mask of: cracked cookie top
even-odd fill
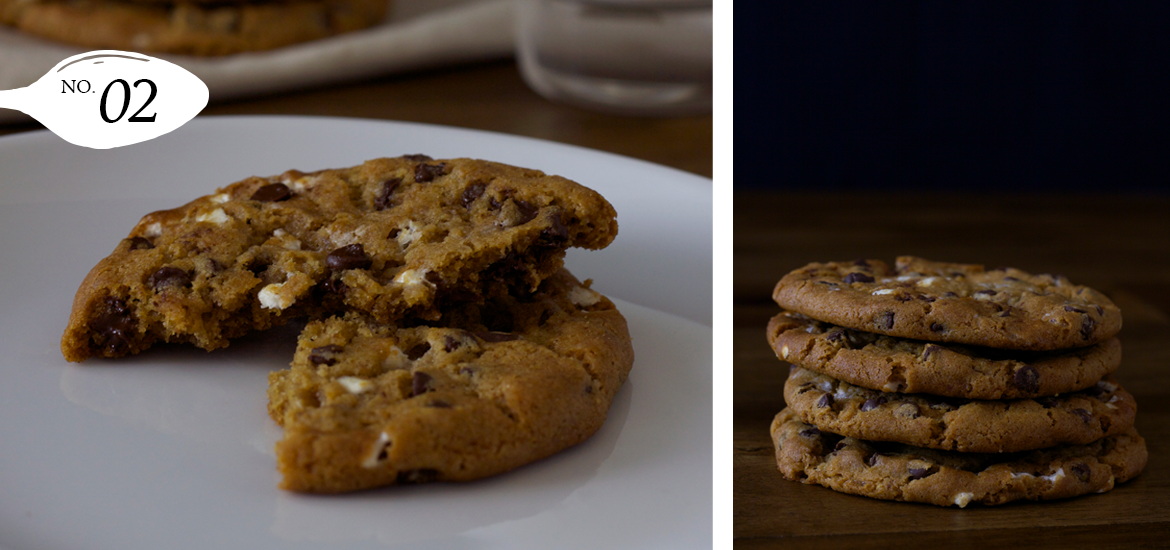
[[[1086,389],[1117,369],[1122,357],[1120,341],[1114,337],[1092,346],[1056,352],[1031,352],[935,343],[897,338],[849,329],[818,321],[796,313],[782,312],[771,319],[767,328],[768,340],[778,357],[785,361],[823,373],[859,386],[889,392],[922,393],[973,399],[1014,399],[1054,395]]]
[[[819,484],[837,491],[880,499],[963,507],[971,503],[995,505],[1018,500],[1051,500],[1107,491],[1139,474],[1147,464],[1148,454],[1145,442],[1134,428],[1084,445],[1067,445],[1020,453],[977,454],[942,451],[893,443],[872,442],[825,432],[803,421],[789,408],[776,415],[771,427],[778,468],[787,480]]]
[[[1071,284],[1063,275],[1033,275],[1011,267],[986,270],[980,265],[942,263],[907,256],[898,258],[893,269],[881,260],[858,260],[854,262],[813,263],[787,274],[775,287],[772,298],[784,309],[852,329],[898,337],[1020,350],[1053,350],[1093,345],[1114,336],[1123,325],[1120,310],[1104,295],[1088,287]]]
[[[611,302],[563,270],[545,281],[534,294],[522,291],[445,311],[439,320],[413,326],[388,326],[355,314],[311,322],[301,335],[291,369],[270,374],[269,413],[284,429],[284,437],[277,445],[277,461],[284,489],[313,492],[336,492],[393,484],[441,480],[462,481],[496,474],[544,457],[584,440],[602,425],[612,399],[630,370],[634,356],[625,322]]]
[[[860,439],[898,442],[910,445],[963,452],[990,453],[1026,451],[1064,444],[1086,444],[1101,438],[1122,433],[1132,427],[1136,411],[1136,401],[1110,376],[1085,390],[1057,397],[995,401],[944,398],[925,394],[888,393],[862,388],[810,370],[793,367],[784,389],[787,406],[804,420],[823,430]]]
[[[406,317],[435,318],[445,304],[482,301],[490,288],[531,290],[561,267],[567,247],[602,248],[617,234],[616,215],[611,205],[594,191],[563,178],[528,169],[471,159],[436,160],[420,155],[372,160],[352,168],[305,173],[293,170],[277,176],[248,178],[176,209],[152,213],[144,217],[110,255],[94,267],[79,288],[62,342],[63,355],[72,362],[93,356],[116,357],[139,352],[156,341],[189,342],[208,350],[226,346],[231,338],[301,316],[356,310],[386,324]]]

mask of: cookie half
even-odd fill
[[[249,178],[178,208],[146,215],[108,257],[97,263],[80,286],[62,342],[63,355],[72,362],[93,356],[116,357],[141,351],[157,341],[188,342],[208,350],[226,346],[231,338],[308,314],[318,316],[340,311],[360,311],[385,324],[409,316],[436,319],[443,304],[482,301],[489,286],[531,290],[561,267],[567,247],[603,248],[617,235],[615,210],[599,194],[572,181],[532,170],[472,159],[434,160],[422,155],[372,160],[352,168]]]
[[[1050,396],[1089,388],[1119,367],[1122,355],[1121,342],[1115,337],[1092,346],[1054,352],[1009,351],[952,344],[940,344],[892,337],[840,327],[818,321],[796,313],[782,312],[771,319],[767,328],[768,340],[779,358],[859,386],[888,392],[923,393],[959,398],[997,400]]]
[[[784,389],[787,406],[803,420],[823,430],[860,439],[898,442],[918,446],[963,452],[996,453],[1025,451],[1065,444],[1086,444],[1101,438],[1123,433],[1133,426],[1137,402],[1110,376],[1088,389],[1057,397],[995,401],[957,399],[918,394],[887,393],[856,386],[807,369],[793,367]]]
[[[209,56],[215,56],[271,49],[328,37],[373,26],[385,18],[389,4],[387,0],[308,0],[229,2],[204,3],[200,2],[149,3],[118,0],[0,0],[0,21],[30,34],[83,47]]]
[[[776,416],[771,426],[778,467],[786,479],[825,486],[836,491],[881,499],[964,507],[973,502],[994,505],[1019,500],[1051,500],[1107,491],[1139,474],[1149,459],[1145,443],[1134,429],[1084,445],[1063,446],[1021,453],[997,454],[975,454],[940,451],[898,444],[873,442],[823,432],[801,421],[793,411],[786,409]]]
[[[634,359],[626,322],[608,299],[580,284],[564,270],[544,282],[536,293],[494,300],[488,307],[464,307],[445,315],[442,324],[395,328],[353,314],[310,323],[301,335],[291,369],[270,374],[269,413],[285,430],[275,449],[284,489],[309,492],[339,492],[394,484],[430,481],[465,481],[501,473],[584,441],[602,425],[613,397],[626,378]],[[506,316],[507,332],[500,331],[499,316]]]
[[[787,274],[775,287],[772,298],[784,309],[847,328],[905,338],[1019,350],[1056,350],[1093,345],[1113,337],[1123,325],[1120,310],[1104,295],[1088,287],[1071,284],[1064,276],[1034,275],[1012,268],[985,269],[980,265],[946,263],[900,256],[893,269],[880,260],[858,260],[854,262],[813,263]]]

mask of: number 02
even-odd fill
[[[114,123],[121,119],[125,114],[128,109],[130,100],[130,85],[124,79],[116,79],[109,84],[105,89],[101,99],[100,110],[100,114],[103,120],[108,123]],[[157,88],[153,81],[146,79],[142,79],[134,83],[135,88],[144,82],[148,84],[150,88],[150,94],[147,100],[128,120],[130,122],[154,122],[158,113],[147,116],[138,116],[155,98],[157,94]],[[115,83],[120,83],[123,88],[124,94],[122,107],[116,118],[111,119],[108,115],[107,106],[107,99],[110,90]]]

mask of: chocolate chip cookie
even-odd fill
[[[490,294],[533,289],[562,266],[565,248],[573,246],[595,249],[605,247],[617,234],[616,213],[599,194],[569,180],[532,170],[472,159],[435,160],[419,155],[372,160],[352,168],[249,178],[178,208],[146,215],[108,257],[99,262],[80,285],[62,342],[62,353],[71,362],[94,356],[115,357],[140,352],[157,341],[188,342],[208,350],[226,346],[231,338],[307,315],[318,317],[345,311],[361,312],[379,323],[392,323],[404,318],[437,319],[445,304],[478,304]]]
[[[83,47],[208,56],[216,56],[271,49],[328,37],[373,26],[385,18],[389,2],[385,0],[354,0],[208,1],[141,2],[118,0],[0,0],[0,21],[30,34]]]
[[[880,499],[964,507],[973,502],[992,505],[1018,500],[1049,500],[1107,491],[1139,474],[1145,466],[1148,456],[1144,440],[1132,429],[1083,445],[1069,445],[1022,453],[996,454],[976,454],[948,452],[890,443],[871,442],[824,432],[800,420],[794,411],[786,409],[775,417],[771,429],[779,469],[788,480],[821,485],[837,491]]]
[[[784,309],[847,328],[897,337],[1017,350],[1053,350],[1089,346],[1111,338],[1122,326],[1121,312],[1106,296],[1088,287],[1075,285],[1060,275],[1033,275],[1011,267],[985,270],[983,266],[929,261],[913,257],[899,257],[893,270],[881,260],[858,260],[854,262],[813,263],[787,274],[775,287],[772,298]]]
[[[282,489],[310,492],[339,492],[400,483],[470,480],[500,473],[544,457],[585,440],[603,424],[611,401],[630,371],[634,355],[625,321],[610,301],[563,271],[545,280],[534,294],[522,289],[479,305],[455,306],[435,322],[410,326],[387,326],[353,313],[310,323],[300,337],[291,369],[270,374],[269,413],[285,430],[276,448],[278,467],[283,476]]]
[[[1026,451],[1063,444],[1086,444],[1101,438],[1123,433],[1133,425],[1136,408],[1134,398],[1109,376],[1086,390],[1057,397],[996,401],[944,398],[923,394],[886,393],[856,386],[800,367],[793,367],[785,386],[785,399],[790,410],[822,430],[866,440],[893,441],[917,446],[962,452],[991,453]]]
[[[897,338],[835,326],[794,313],[784,312],[773,317],[768,326],[768,339],[779,359],[823,373],[858,386],[889,392],[920,393],[972,399],[1013,399],[1056,395],[1088,388],[1119,367],[1122,355],[1120,341],[1115,337],[1092,346],[1054,352],[1007,351],[990,348],[935,343]]]

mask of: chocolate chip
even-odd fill
[[[875,319],[876,324],[881,328],[888,330],[893,328],[894,324],[895,314],[893,311],[888,311],[883,313]]]
[[[846,441],[842,440],[837,442],[837,443],[834,447],[833,452],[837,452],[843,449],[847,446]]]
[[[937,333],[941,333],[945,331],[946,327],[940,323],[932,323],[930,326],[930,330]]]
[[[1016,387],[1022,391],[1028,393],[1033,393],[1039,390],[1039,386],[1040,374],[1036,369],[1028,365],[1024,365],[1015,371],[1013,378],[1013,382]]]
[[[1107,417],[1100,417],[1100,427],[1103,433],[1108,433],[1111,426],[1111,420]]]
[[[1093,333],[1095,326],[1096,322],[1089,316],[1085,316],[1083,320],[1082,325],[1080,332],[1083,340],[1089,340]]]
[[[1065,307],[1064,305],[1064,310],[1068,312],[1074,312],[1083,314],[1087,313],[1087,311],[1070,305],[1066,305]]]
[[[866,461],[867,465],[871,467],[875,466],[877,464],[879,457],[885,456],[880,453],[875,453],[868,457]]]
[[[871,283],[876,280],[871,276],[863,273],[857,272],[847,274],[842,281],[847,284],[857,282],[867,283]]]
[[[804,429],[799,432],[799,435],[807,437],[812,437],[819,436],[821,433],[819,429],[815,427],[810,427]]]
[[[444,351],[449,353],[459,348],[461,344],[460,340],[456,338],[452,335],[449,334],[444,336]]]
[[[470,208],[471,204],[477,199],[482,196],[486,188],[487,184],[486,182],[474,182],[465,189],[462,195],[461,204],[466,208]]]
[[[90,328],[96,334],[95,342],[110,355],[122,355],[129,351],[131,338],[135,330],[136,324],[130,310],[123,300],[108,295],[104,300],[106,312],[91,321]]]
[[[957,295],[955,292],[949,291],[943,294],[944,297],[956,297]]]
[[[341,353],[344,349],[341,345],[332,344],[324,346],[316,347],[311,350],[309,358],[311,363],[315,365],[320,365],[331,366],[337,363],[338,361],[335,355]]]
[[[917,295],[918,299],[931,303],[937,300],[937,298],[921,294]]]
[[[881,396],[874,398],[870,398],[865,401],[859,409],[863,412],[867,412],[877,408],[886,403],[887,399],[883,396]]]
[[[514,201],[520,215],[520,216],[515,225],[522,225],[527,223],[535,218],[538,212],[539,208],[526,201],[518,199]]]
[[[899,293],[894,296],[896,301],[901,302],[906,302],[910,301],[914,298],[907,294],[903,293]]]
[[[337,249],[329,253],[326,259],[326,263],[329,268],[334,271],[340,271],[352,269],[364,269],[369,268],[372,264],[372,260],[365,254],[363,244],[352,244]]]
[[[129,250],[142,250],[155,248],[151,241],[145,238],[140,236],[136,236],[129,239],[130,241]]]
[[[421,162],[434,160],[433,158],[427,155],[423,154],[407,154],[400,157],[401,158],[416,162]]]
[[[1104,312],[1103,307],[1099,305],[1095,305],[1094,307],[1095,307],[1097,311],[1099,316],[1103,316]]]
[[[424,342],[411,347],[407,352],[407,357],[411,360],[417,360],[427,353],[432,348],[429,342]]]
[[[1089,482],[1091,475],[1091,470],[1089,466],[1083,463],[1078,462],[1070,465],[1070,470],[1076,478],[1082,482]]]
[[[977,295],[984,295],[991,296],[997,294],[997,291],[989,289],[984,289],[986,290],[980,290],[975,292],[974,294]]]
[[[483,341],[491,343],[511,341],[520,339],[520,335],[504,332],[494,332],[477,331],[472,334]]]
[[[429,374],[419,371],[414,371],[412,378],[412,397],[420,395],[429,391],[429,384],[433,378]]]
[[[163,287],[172,286],[181,288],[190,286],[192,280],[190,274],[185,270],[172,266],[166,266],[159,269],[149,277],[149,283],[153,289],[158,290]]]
[[[928,476],[931,472],[931,467],[922,468],[910,467],[908,471],[911,480],[916,480],[921,479]]]
[[[845,330],[838,328],[832,330],[826,335],[826,339],[830,342],[837,342],[842,340],[845,335]]]
[[[924,348],[923,356],[922,356],[924,360],[928,359],[930,356],[943,349],[943,347],[932,344],[926,344]]]
[[[385,209],[391,205],[391,198],[395,190],[404,181],[400,178],[392,178],[383,182],[379,192],[375,199],[374,203],[376,210],[380,211]]]
[[[1018,282],[1019,280],[1018,278],[1010,276],[1005,276],[1004,279],[1006,281]]]
[[[833,396],[830,394],[825,394],[816,402],[816,406],[822,408],[829,407],[833,404],[834,400]]]
[[[284,183],[274,183],[259,187],[251,196],[251,200],[263,202],[277,202],[286,200],[292,197],[292,191]]]
[[[433,400],[425,404],[427,407],[436,408],[452,408],[451,404],[441,400]]]
[[[410,470],[402,471],[397,474],[396,482],[399,484],[416,484],[432,482],[438,478],[438,471],[433,469],[416,469]]]
[[[459,373],[460,375],[473,376],[475,375],[476,371],[474,368],[465,366],[460,368]]]
[[[1092,414],[1087,410],[1082,408],[1078,408],[1071,411],[1078,416],[1086,424],[1091,423],[1092,418]]]
[[[429,165],[424,163],[420,163],[415,166],[414,175],[414,180],[417,182],[429,182],[433,180],[437,177],[445,174],[446,166],[445,162],[433,165]]]

